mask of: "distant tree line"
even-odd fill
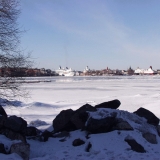
[[[51,69],[47,69],[41,68],[43,69],[31,68],[13,68],[5,67],[1,67],[0,70],[0,76],[3,77],[28,77],[43,76],[55,76],[56,74],[55,72],[50,70]]]

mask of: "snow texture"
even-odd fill
[[[145,108],[155,114],[160,119],[160,112],[159,108],[160,104],[160,76],[126,76],[92,77],[51,77],[29,78],[27,80],[34,81],[38,80],[42,83],[26,83],[24,87],[30,91],[31,98],[27,100],[14,101],[15,105],[4,104],[5,100],[1,99],[2,104],[6,112],[9,116],[14,115],[20,116],[26,120],[29,126],[34,126],[42,130],[48,129],[49,131],[53,131],[52,124],[53,119],[59,114],[61,110],[70,109],[76,110],[84,104],[88,103],[94,106],[100,103],[115,99],[119,99],[121,103],[120,107],[113,112],[117,112],[118,117],[128,121],[128,122],[136,130],[132,131],[114,131],[106,133],[96,134],[90,134],[88,139],[86,139],[86,131],[77,130],[70,133],[70,136],[66,137],[66,141],[62,142],[58,141],[62,138],[51,138],[46,142],[41,142],[37,140],[26,140],[30,145],[30,160],[99,160],[129,160],[160,160],[160,139],[154,127],[146,123],[146,119],[130,113],[135,111],[141,107]],[[145,148],[146,153],[139,153],[132,151],[130,146],[124,140],[127,136],[133,138]],[[90,112],[90,116],[99,119],[111,114],[111,109],[105,109],[101,108],[96,112]],[[158,144],[151,144],[144,139],[141,132],[149,132],[155,134],[157,138]],[[8,151],[11,145],[18,141],[12,141],[0,134],[0,142],[5,144],[6,151]],[[12,154],[8,155],[0,154],[0,159],[7,160],[19,160],[22,158],[16,154]],[[77,138],[84,140],[85,144],[75,147],[71,144]],[[89,143],[93,145],[87,153],[86,149]],[[50,81],[52,82],[42,82],[46,80]]]

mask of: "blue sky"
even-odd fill
[[[20,26],[27,31],[21,38],[21,46],[27,51],[32,51],[32,56],[35,61],[35,67],[43,68],[57,69],[60,65],[63,67],[71,67],[76,70],[83,70],[87,65],[92,69],[103,69],[107,67],[114,69],[126,69],[131,66],[134,70],[138,67],[146,69],[151,66],[155,69],[160,69],[160,0],[33,0],[21,0],[21,14],[18,21]]]

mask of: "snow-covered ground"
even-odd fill
[[[31,83],[25,83],[24,87],[30,92],[30,98],[18,101],[16,106],[3,106],[8,115],[16,115],[25,119],[28,123],[28,125],[33,125],[40,129],[47,129],[52,130],[52,121],[60,111],[71,108],[71,109],[75,110],[87,103],[88,103],[94,106],[97,104],[115,99],[120,100],[121,104],[119,109],[131,112],[135,111],[139,108],[142,107],[147,109],[154,113],[160,119],[160,76],[119,76],[97,77],[52,77],[28,78],[28,80],[51,80],[51,82]],[[148,153],[137,153],[127,149],[130,148],[127,144],[121,143],[127,133],[125,132],[119,137],[117,137],[117,132],[113,132],[107,133],[107,138],[105,133],[91,136],[90,140],[94,144],[92,152],[85,152],[84,147],[88,142],[81,146],[77,147],[72,147],[72,141],[76,138],[81,138],[86,140],[83,132],[78,130],[71,133],[71,135],[66,142],[59,142],[59,139],[51,138],[46,142],[41,142],[30,140],[28,142],[31,146],[31,151],[30,160],[51,160],[49,159],[57,160],[77,159],[81,160],[88,159],[126,159],[145,159],[156,160],[160,159],[160,154],[159,150],[160,146],[160,141],[157,145],[153,144],[148,146],[148,150],[154,150]],[[16,154],[4,156],[0,153],[0,159],[18,159]],[[6,141],[4,136],[0,136],[0,142]]]

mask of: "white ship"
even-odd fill
[[[137,68],[134,73],[138,75],[153,75],[158,73],[152,69],[152,66],[150,66],[149,69],[146,70],[144,69]]]
[[[75,76],[75,71],[70,68],[66,67],[67,68],[61,68],[61,65],[58,70],[55,70],[56,73],[61,76]]]

